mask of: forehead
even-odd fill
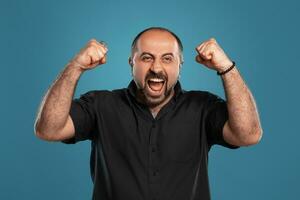
[[[142,34],[138,40],[137,43],[136,47],[138,52],[142,53],[143,52],[147,52],[155,54],[166,53],[178,53],[179,48],[178,45],[176,38],[171,34],[165,31],[157,30],[151,30]]]

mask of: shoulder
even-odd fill
[[[183,90],[182,97],[185,100],[199,102],[208,102],[217,99],[222,99],[219,96],[208,91],[194,90],[187,91]]]
[[[90,90],[92,91],[88,91],[84,93],[80,94],[80,99],[85,99],[91,101],[96,101],[104,97],[109,96],[111,92],[107,90]]]
[[[124,99],[126,96],[126,88],[121,88],[123,89],[107,90],[91,90],[80,95],[80,100],[85,100],[91,102],[96,103],[96,104],[101,102],[101,104],[111,103]]]
[[[99,98],[110,98],[122,95],[123,94],[125,94],[126,88],[121,88],[123,89],[107,90],[91,90],[84,93],[79,96],[82,97],[88,97],[96,99]]]
[[[189,108],[189,110],[202,111],[208,110],[214,106],[215,105],[219,105],[221,104],[216,104],[216,102],[225,102],[224,100],[217,95],[208,91],[194,90],[190,90],[192,91],[183,91],[182,96],[181,94],[178,100],[178,104],[179,108],[183,107],[185,108]]]

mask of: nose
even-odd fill
[[[155,60],[152,64],[151,67],[151,71],[155,73],[159,73],[163,71],[163,67],[159,60]]]

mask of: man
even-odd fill
[[[150,200],[159,199],[167,200],[210,199],[207,165],[209,150],[214,143],[233,149],[258,143],[262,135],[262,131],[257,110],[251,93],[244,82],[235,65],[227,56],[218,44],[215,39],[209,39],[198,46],[196,60],[200,64],[217,71],[222,79],[227,102],[212,93],[200,91],[186,91],[182,90],[178,79],[181,66],[183,62],[183,48],[180,40],[172,31],[159,27],[153,27],[143,31],[137,35],[132,44],[132,51],[129,61],[131,67],[133,79],[127,88],[110,91],[91,91],[83,95],[78,99],[72,100],[76,85],[82,73],[106,62],[107,46],[103,43],[92,40],[71,60],[46,94],[40,108],[35,125],[35,133],[39,138],[50,141],[62,141],[66,143],[74,143],[88,139],[92,141],[91,164],[91,173],[94,184],[93,199],[135,200],[144,199]]]

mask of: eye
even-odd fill
[[[173,61],[173,57],[171,56],[165,56],[164,58],[163,56],[163,60],[165,63],[169,63]]]
[[[152,61],[152,57],[150,56],[143,56],[142,59],[142,61],[147,62],[148,62]]]

